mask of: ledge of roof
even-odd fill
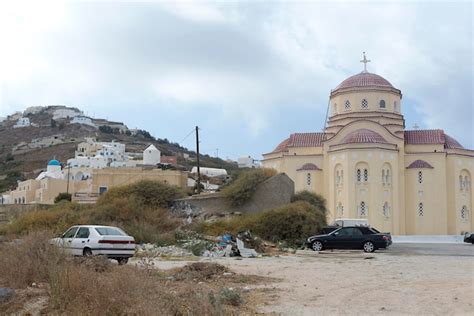
[[[427,162],[423,160],[416,160],[410,164],[406,169],[419,169],[424,168],[433,169],[434,167],[432,166]]]
[[[302,170],[306,171],[319,170],[323,170],[316,165],[312,163],[308,163],[304,164],[301,168],[297,169],[297,171],[304,171]]]

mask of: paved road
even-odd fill
[[[454,256],[470,256],[474,257],[474,245],[465,243],[422,243],[394,243],[386,250],[381,250],[381,252],[393,254],[424,255]]]

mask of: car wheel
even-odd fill
[[[117,258],[118,263],[119,265],[123,265],[127,264],[128,260],[128,258]]]
[[[92,250],[89,248],[84,248],[83,252],[83,256],[87,257],[92,256]]]
[[[323,244],[319,241],[318,240],[313,242],[312,241],[311,247],[313,251],[318,251],[318,252],[322,250],[323,250]]]
[[[363,248],[364,252],[374,252],[375,250],[375,246],[372,241],[368,241],[363,244]]]

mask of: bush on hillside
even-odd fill
[[[157,181],[147,180],[143,180],[129,185],[114,187],[110,189],[107,193],[101,196],[98,202],[98,205],[104,205],[123,198],[127,200],[131,200],[136,203],[142,206],[166,208],[170,206],[173,201],[177,199],[185,196],[183,191],[178,187]]]
[[[59,193],[58,196],[55,197],[54,202],[55,204],[60,202],[63,201],[71,201],[72,199],[72,195],[70,193],[64,192],[63,193]]]
[[[223,188],[222,192],[223,196],[229,200],[232,206],[240,206],[244,204],[251,199],[257,188],[259,184],[263,182],[277,173],[274,169],[267,169],[263,168],[261,169],[252,169],[241,173],[237,177],[232,183],[227,186]]]
[[[306,190],[296,193],[292,198],[292,202],[301,201],[305,201],[314,206],[325,214],[327,213],[326,204],[326,200],[320,195],[311,192]]]
[[[102,196],[96,205],[86,206],[64,201],[46,210],[36,211],[22,214],[11,224],[2,229],[2,234],[20,235],[39,230],[49,230],[56,234],[63,232],[72,225],[85,224],[109,225],[118,226],[134,237],[137,242],[148,242],[162,245],[175,243],[174,230],[182,224],[181,220],[170,215],[167,208],[171,201],[184,195],[179,188],[155,181],[141,181],[136,183],[120,187],[113,188]]]

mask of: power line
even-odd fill
[[[187,139],[187,138],[195,132],[195,131],[194,127],[189,133],[190,134],[188,134],[178,143],[182,144],[183,141]]]

